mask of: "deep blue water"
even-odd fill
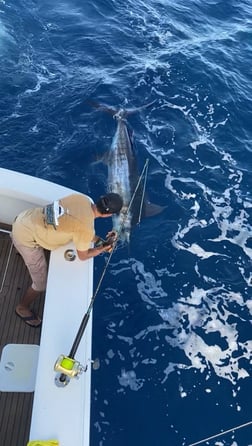
[[[106,170],[94,163],[109,149],[115,130],[115,121],[109,116],[91,108],[87,102],[93,100],[116,106],[137,107],[156,98],[155,106],[129,118],[134,134],[139,172],[149,157],[147,192],[151,201],[168,207],[160,215],[142,221],[133,231],[129,247],[121,247],[115,253],[94,307],[93,357],[100,357],[101,368],[92,375],[91,446],[184,446],[252,420],[251,385],[252,243],[252,145],[252,43],[252,4],[250,0],[133,0],[74,0],[50,2],[46,0],[0,0],[0,52],[1,58],[0,95],[0,165],[62,184],[97,198],[106,188]],[[209,441],[209,445],[247,446],[252,444],[252,426]],[[95,283],[104,268],[104,258],[95,259]],[[98,231],[105,233],[111,223],[98,224]]]

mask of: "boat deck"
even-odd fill
[[[0,355],[5,344],[40,344],[40,338],[41,328],[33,328],[28,326],[19,318],[15,314],[15,308],[27,288],[30,284],[30,277],[22,259],[13,246],[9,234],[11,228],[0,223]],[[22,393],[0,392],[0,445],[9,446],[26,446],[29,440],[29,436],[33,397],[33,393]],[[35,303],[34,310],[41,316],[43,312],[44,295]]]

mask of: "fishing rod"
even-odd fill
[[[207,442],[218,437],[225,435],[228,433],[230,433],[248,426],[252,424],[252,421],[250,421],[245,423],[229,429],[225,431],[223,431],[209,437],[208,437],[196,442],[189,445],[187,446],[197,446],[199,445]]]
[[[111,245],[111,251],[109,252],[109,256],[106,262],[95,291],[91,299],[87,310],[82,320],[78,331],[73,343],[72,347],[68,356],[62,355],[59,356],[54,366],[54,370],[58,373],[55,378],[55,382],[58,387],[62,387],[66,386],[69,382],[71,378],[78,377],[78,375],[87,370],[87,366],[85,367],[81,365],[79,361],[74,358],[84,333],[87,326],[94,303],[95,300],[99,291],[106,272],[115,249],[119,238],[124,226],[127,217],[133,203],[134,199],[143,177],[145,174],[145,185],[146,183],[147,173],[149,160],[147,158],[146,161],[131,199],[123,218],[116,237],[113,241]],[[103,242],[110,246],[110,235],[109,238]]]
[[[87,310],[82,320],[78,331],[73,343],[72,347],[68,356],[60,355],[56,362],[53,369],[61,374],[55,377],[56,384],[60,387],[64,386],[68,384],[71,378],[76,377],[82,372],[88,369],[84,367],[74,358],[88,323],[95,299],[97,295],[104,277],[110,261],[114,248],[112,246],[112,250],[106,263],[102,273],[98,284],[94,294],[91,299]],[[116,239],[114,245],[114,247],[116,243]]]

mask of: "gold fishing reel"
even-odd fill
[[[55,378],[55,382],[58,387],[65,387],[69,383],[71,378],[77,378],[78,380],[80,374],[87,371],[89,365],[83,366],[79,362],[72,358],[68,357],[64,355],[60,355],[54,365],[54,371],[58,373]],[[94,360],[90,360],[93,369],[98,370],[100,366],[100,362],[98,358]]]
[[[79,378],[80,374],[87,370],[87,367],[82,366],[79,361],[76,360],[72,358],[70,358],[64,355],[60,355],[55,363],[54,368],[55,371],[58,372],[56,377],[55,378],[55,382],[57,386],[62,387],[67,385],[72,378]]]
[[[74,359],[68,357],[64,355],[60,355],[57,360],[54,366],[54,370],[57,372],[62,373],[72,378],[76,377],[84,371],[85,369],[80,363]]]

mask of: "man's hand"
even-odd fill
[[[100,251],[100,253],[107,252],[111,252],[117,239],[118,235],[116,231],[112,230],[107,233],[106,238],[105,240],[98,236],[95,236],[94,245],[95,249]]]
[[[106,242],[110,244],[112,244],[116,241],[118,237],[118,233],[114,230],[110,231],[109,231],[106,236]]]
[[[116,239],[117,241],[117,236],[118,236],[117,232],[112,230],[107,233],[105,242],[103,246],[104,246],[105,250],[105,252],[111,252],[115,245]]]

